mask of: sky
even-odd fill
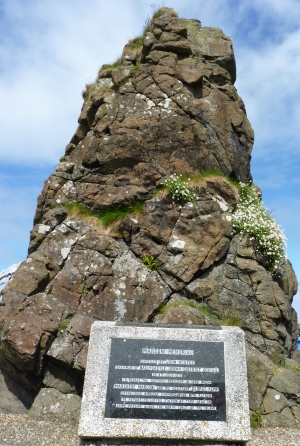
[[[93,82],[101,65],[115,61],[120,55],[126,42],[141,33],[145,20],[152,12],[153,0],[10,0],[0,0],[0,237],[0,271],[25,259],[38,195],[46,179],[53,171],[77,127],[77,121],[83,101],[81,95],[86,83]],[[163,4],[175,9],[181,18],[198,18],[203,26],[218,27],[232,39],[237,65],[237,80],[235,85],[246,106],[247,114],[255,133],[255,142],[252,154],[251,170],[254,181],[262,190],[264,203],[273,213],[288,239],[287,253],[300,280],[300,197],[299,193],[300,179],[300,129],[300,0],[294,0],[184,0],[171,0]],[[293,304],[300,317],[300,292]]]

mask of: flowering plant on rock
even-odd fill
[[[240,199],[235,210],[232,215],[232,220],[233,234],[238,233],[248,234],[251,240],[254,240],[256,246],[268,260],[270,272],[275,273],[279,266],[286,258],[286,238],[282,229],[272,216],[271,212],[266,208],[254,189],[250,186],[243,183],[239,183],[239,191]]]
[[[182,178],[182,174],[178,176],[175,172],[169,178],[162,182],[163,185],[166,186],[173,200],[173,202],[177,202],[184,206],[187,203],[196,201],[197,197],[195,193],[192,190],[187,181]]]

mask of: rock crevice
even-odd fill
[[[297,344],[297,315],[290,305],[297,290],[297,281],[290,262],[283,263],[276,279],[267,269],[262,255],[248,236],[232,232],[232,214],[239,199],[238,189],[227,178],[251,183],[250,161],[254,135],[246,114],[245,107],[234,86],[236,70],[231,40],[219,29],[203,27],[199,21],[180,19],[173,9],[163,8],[158,17],[151,21],[143,40],[135,39],[125,46],[121,60],[113,66],[103,66],[93,84],[87,86],[77,129],[55,171],[46,181],[38,200],[27,258],[19,267],[12,280],[3,291],[4,306],[0,308],[1,347],[0,354],[1,367],[30,391],[38,394],[31,414],[46,414],[45,406],[59,395],[59,400],[81,395],[91,323],[96,320],[207,325],[238,324],[244,329],[248,345],[250,408],[254,413],[265,407],[263,415],[266,425],[272,425],[271,416],[275,410],[277,425],[298,425],[297,375],[291,370],[281,369],[276,375],[272,362],[291,357]],[[193,203],[181,204],[171,199],[161,183],[173,173],[191,176],[190,184],[197,197]],[[103,216],[122,210],[122,218],[105,227]],[[157,266],[154,271],[145,265],[144,256],[155,259]],[[281,393],[280,402],[272,406],[275,392]],[[293,375],[293,384],[286,385],[287,377]],[[201,177],[208,170],[213,173]]]

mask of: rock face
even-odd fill
[[[13,275],[16,270],[20,264],[13,264],[8,268],[0,272],[0,302],[2,299],[2,290],[13,277]]]
[[[248,347],[250,409],[254,412],[263,411],[265,425],[296,425],[300,419],[299,378],[295,372],[281,368],[276,374],[274,361],[290,358],[297,344],[297,316],[291,305],[297,289],[297,282],[290,262],[285,262],[275,280],[265,266],[264,259],[248,236],[232,235],[231,214],[239,199],[237,189],[224,176],[247,182],[251,180],[250,157],[253,141],[253,132],[247,118],[244,105],[235,88],[235,62],[231,41],[218,29],[202,27],[199,21],[179,19],[173,10],[163,7],[157,17],[153,18],[140,48],[136,38],[125,46],[121,61],[113,67],[102,67],[94,84],[87,86],[78,127],[54,173],[49,177],[40,195],[30,240],[29,254],[3,292],[4,306],[0,315],[1,342],[0,361],[2,368],[27,389],[38,395],[31,410],[33,416],[61,416],[61,410],[68,411],[73,396],[81,395],[85,368],[90,328],[94,320],[107,320],[206,325],[240,324],[245,331]],[[166,191],[159,188],[162,180],[174,173],[193,175],[192,187],[197,197],[196,201],[183,206],[172,201]],[[106,227],[96,218],[118,210],[122,212],[123,218]],[[194,176],[207,170],[216,170],[225,176],[212,175],[202,178]],[[60,410],[50,411],[52,399],[59,400]],[[147,260],[156,259],[155,271],[146,266]],[[76,420],[78,401],[75,397],[76,406],[70,417]]]

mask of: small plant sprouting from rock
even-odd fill
[[[300,365],[287,362],[287,360],[283,357],[274,357],[272,358],[273,362],[279,367],[273,369],[274,374],[275,373],[279,373],[278,372],[280,368],[285,368],[292,371],[296,373],[300,376]]]
[[[139,36],[132,39],[127,43],[126,47],[129,49],[130,49],[134,50],[142,47],[144,42],[144,38],[143,36]]]
[[[140,65],[140,63],[141,62],[137,61],[136,62],[132,64],[134,74],[136,74],[137,71]]]
[[[116,68],[120,66],[121,66],[122,62],[122,57],[119,57],[116,61],[110,64],[106,64],[102,65],[99,71],[99,73],[104,70],[107,70]]]
[[[188,183],[190,181],[190,177],[186,180],[182,178],[182,175],[177,176],[177,174],[175,173],[172,175],[162,183],[168,190],[172,198],[173,202],[177,202],[184,205],[189,202],[193,202],[197,200],[197,196],[192,190]]]
[[[86,84],[85,88],[86,89],[82,91],[82,97],[85,99],[90,99],[91,95],[96,92],[99,91],[104,91],[102,92],[108,91],[112,91],[112,90],[111,86],[107,83],[102,82],[102,84],[97,81],[94,82],[89,84]]]
[[[153,271],[155,271],[159,270],[160,266],[158,262],[156,260],[154,256],[151,256],[143,255],[142,259],[144,264],[150,269]]]
[[[163,13],[164,12],[160,11],[164,6],[165,2],[161,2],[163,3],[160,5],[155,3],[151,5],[152,13],[152,15],[147,17],[143,29],[142,34],[128,41],[127,45],[126,45],[128,49],[135,50],[140,48],[143,46],[146,33],[149,32],[150,28],[152,24],[155,19],[160,17]]]
[[[286,254],[285,250],[286,244],[286,238],[281,227],[277,223],[272,216],[270,211],[265,207],[255,191],[252,187],[243,183],[239,183],[239,190],[240,200],[238,203],[235,211],[232,215],[232,220],[233,234],[238,233],[249,234],[250,240],[254,240],[256,246],[268,260],[269,265],[269,269],[272,273],[276,273],[276,271],[280,265],[286,258]]]
[[[150,29],[151,25],[154,20],[158,18],[162,15],[162,11],[161,10],[165,5],[165,1],[162,1],[161,5],[155,3],[151,4],[152,14],[150,17],[149,15],[145,21],[143,32],[143,37]]]
[[[58,327],[58,330],[61,332],[65,330],[69,324],[70,323],[70,319],[68,318],[61,320]]]
[[[262,414],[262,410],[257,410],[259,411],[253,412],[251,413],[250,420],[250,426],[253,428],[262,428],[263,426]]]
[[[229,326],[235,326],[242,327],[242,323],[238,317],[232,316],[228,316],[221,318],[216,317],[206,303],[201,303],[197,302],[191,298],[191,300],[175,302],[169,302],[160,307],[159,312],[161,314],[165,314],[169,308],[174,308],[183,307],[187,306],[195,309],[220,325]]]

